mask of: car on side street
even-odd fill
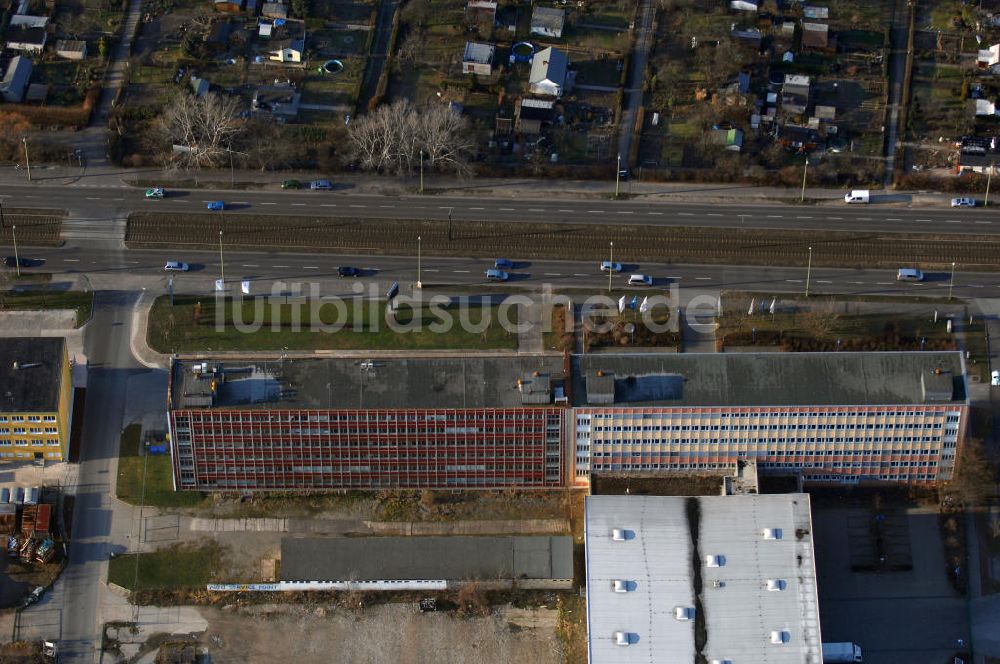
[[[190,267],[187,263],[182,262],[178,261],[168,261],[164,266],[164,271],[176,271],[185,272],[189,271]]]
[[[359,268],[352,266],[342,266],[338,268],[338,275],[341,277],[357,277],[361,275],[361,271]]]
[[[969,197],[959,197],[951,199],[951,207],[975,207],[977,204],[976,199]]]
[[[333,185],[331,181],[323,179],[311,182],[310,187],[311,190],[333,190]]]
[[[632,286],[636,285],[641,286],[653,286],[653,279],[650,275],[638,274],[633,274],[629,276],[628,285]]]
[[[506,282],[509,278],[509,274],[503,270],[495,269],[490,269],[486,271],[486,277],[488,281],[499,282]]]
[[[514,265],[513,261],[503,258],[497,258],[494,263],[494,268],[499,269],[513,269]]]
[[[225,205],[224,201],[218,200],[208,201],[206,208],[210,211],[222,211],[225,209]]]
[[[299,180],[293,179],[286,179],[281,184],[281,188],[284,189],[295,189],[293,190],[301,189],[302,184]]]
[[[618,273],[622,272],[623,268],[621,263],[608,261],[602,261],[600,265],[600,271],[605,273],[609,272],[614,273]]]
[[[150,187],[145,192],[145,199],[160,199],[164,198],[165,194],[165,190],[161,187]]]

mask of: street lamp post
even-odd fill
[[[621,155],[622,154],[618,153],[617,157],[616,178],[615,199],[619,199],[620,185],[620,178],[621,170],[620,166],[621,162]]]
[[[806,157],[804,164],[802,185],[801,189],[800,198],[800,203],[804,203],[804,198],[807,179],[807,173],[809,162],[808,156]]]
[[[223,283],[225,282],[224,264],[223,247],[223,232],[221,229],[219,232],[219,243],[220,265],[220,276]]]
[[[421,262],[422,258],[421,245],[422,236],[418,236],[418,255],[417,278],[416,286],[418,289],[422,288],[421,275]]]
[[[991,180],[992,173],[996,164],[991,163],[990,167],[988,171],[988,177],[984,201],[984,207],[988,207],[989,196]],[[30,180],[30,174],[29,177]]]
[[[610,244],[610,250],[608,271],[609,279],[609,283],[608,287],[609,293],[612,291],[613,260],[613,240]]]
[[[453,238],[453,221],[452,214],[453,208],[449,207],[448,210],[448,241],[451,242]]]
[[[27,137],[23,135],[22,141],[24,148],[26,162],[27,176],[28,181],[30,182],[32,178],[31,177],[30,161],[29,154]]]
[[[16,270],[17,277],[20,277],[20,264],[17,246],[16,237],[16,225],[12,225],[12,234],[14,254]]]
[[[948,300],[952,299],[953,288],[954,284],[956,263],[952,261],[951,267],[952,265],[951,276],[949,285],[949,289]]]
[[[424,159],[424,153],[422,149],[420,151],[420,193],[423,194],[424,192],[424,167],[423,163]]]
[[[808,298],[809,296],[810,283],[811,273],[812,251],[811,245],[808,249],[809,253],[808,258],[807,271],[805,289],[805,297]]]

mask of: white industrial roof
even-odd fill
[[[645,661],[695,662],[695,627],[704,624],[706,639],[700,653],[709,661],[728,661],[732,664],[821,664],[822,658],[809,497],[804,494],[697,497],[597,496],[587,497],[586,522],[587,590],[590,664]],[[690,513],[696,503],[698,512],[697,559],[694,558]],[[674,610],[698,606],[695,621],[678,621]],[[693,564],[699,564],[702,586],[699,600],[695,598]],[[772,644],[772,632],[787,633],[787,643]],[[784,590],[768,590],[768,581],[784,581]],[[616,632],[626,632],[629,645],[616,644]],[[628,592],[614,592],[615,580],[625,581]],[[765,539],[765,528],[773,535],[780,529],[779,539]]]

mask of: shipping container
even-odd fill
[[[47,535],[50,533],[51,525],[51,520],[52,504],[39,504],[36,509],[36,514],[34,532],[40,535]]]

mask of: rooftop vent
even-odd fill
[[[619,646],[629,646],[632,642],[631,633],[623,631],[616,631],[613,635],[613,639],[615,644]]]
[[[615,579],[612,584],[613,592],[620,593],[625,593],[634,591],[636,588],[636,582],[622,579]]]
[[[766,540],[780,540],[782,537],[782,530],[779,528],[765,528],[762,532],[763,538]]]
[[[789,631],[785,630],[775,630],[770,633],[770,642],[773,644],[787,644],[790,640],[791,635]]]
[[[705,558],[705,563],[706,567],[720,567],[724,566],[726,561],[725,556],[719,555],[707,555]]]
[[[37,362],[20,363],[17,361],[13,361],[12,367],[14,371],[23,370],[37,367],[41,366],[41,363]]]
[[[627,531],[623,529],[612,529],[612,541],[625,541],[627,538]]]
[[[694,619],[695,615],[695,607],[685,607],[679,606],[674,608],[674,616],[677,621],[690,621]]]

